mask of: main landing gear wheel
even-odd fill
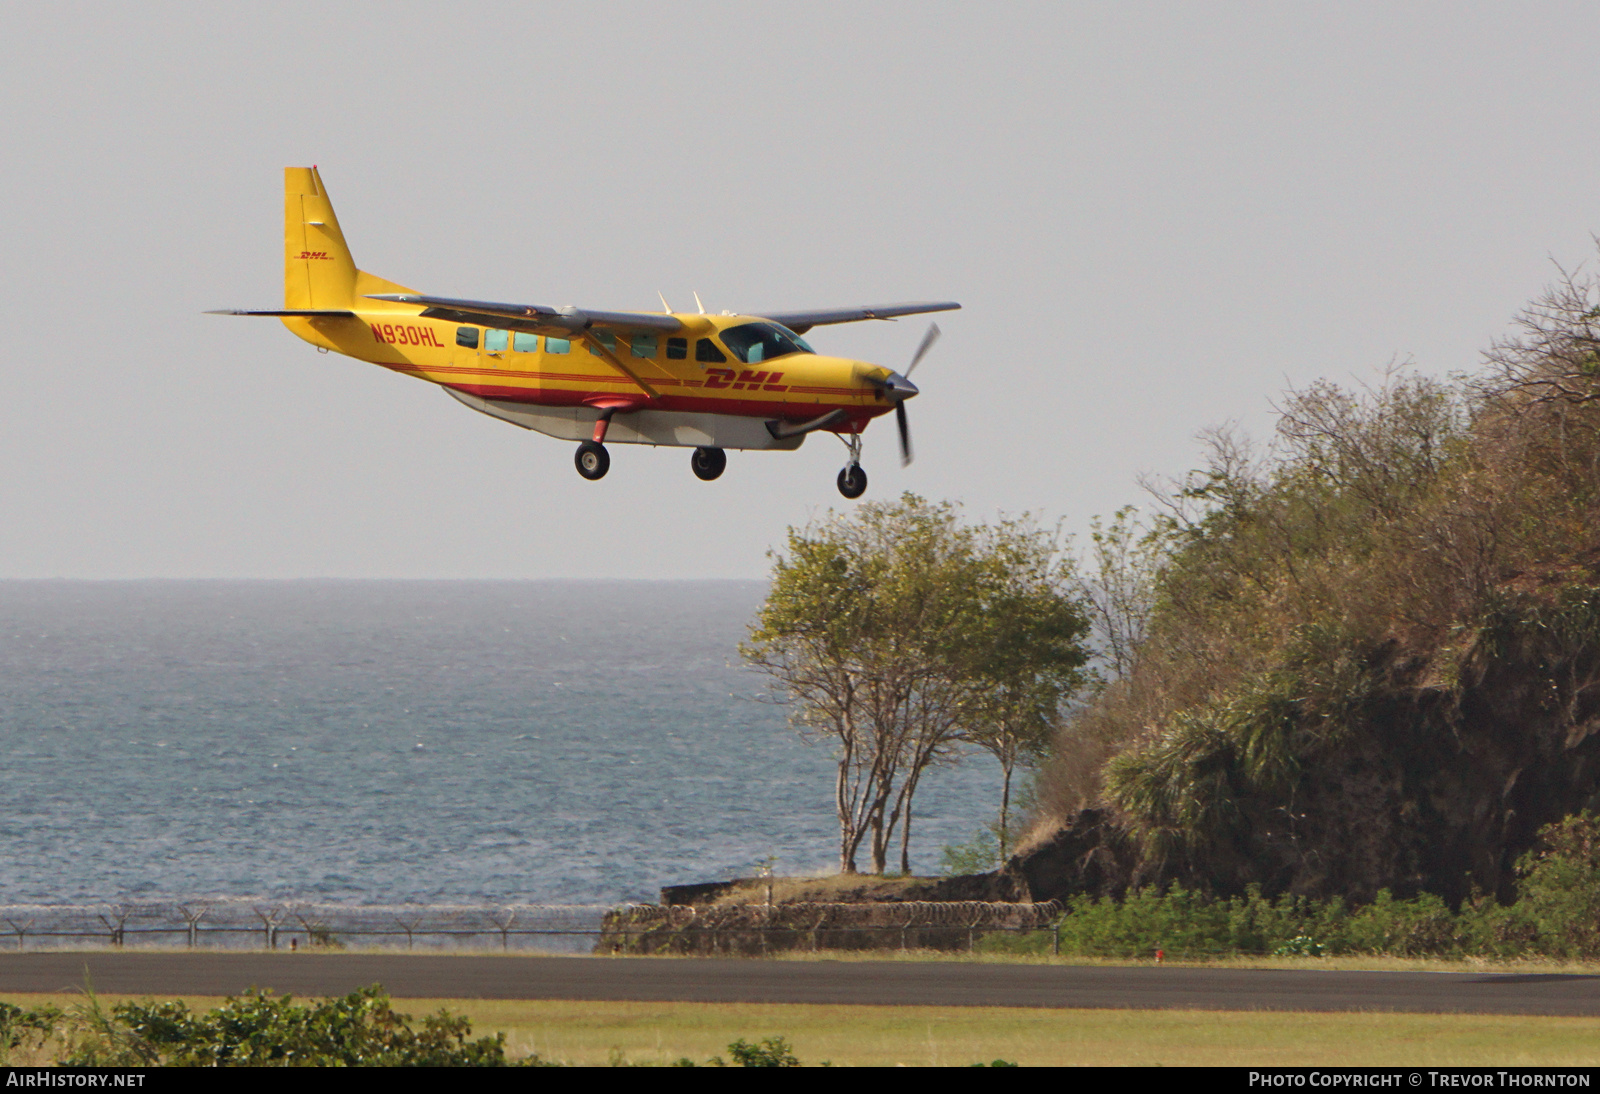
[[[581,443],[575,455],[575,463],[578,473],[584,478],[592,481],[604,478],[609,468],[609,454],[603,446],[592,441]]]
[[[840,493],[847,499],[856,499],[863,495],[867,487],[867,476],[863,469],[858,465],[853,464],[841,470],[837,479],[837,485]]]
[[[691,458],[691,466],[695,476],[704,481],[716,480],[725,470],[727,460],[724,449],[714,447],[696,447]]]

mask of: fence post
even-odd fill
[[[1053,926],[1052,955],[1059,956],[1060,952],[1060,925],[1059,920]]]
[[[287,908],[267,906],[269,907],[253,906],[252,909],[263,924],[264,941],[268,950],[276,950],[278,946],[279,922],[287,913]]]
[[[490,915],[491,921],[497,926],[502,936],[502,948],[505,952],[509,948],[508,937],[510,928],[515,921],[517,913],[515,909],[508,908]]]
[[[319,934],[321,943],[326,944],[333,938],[331,931],[326,925],[324,919],[320,917],[313,923],[304,913],[297,911],[293,914],[301,924],[306,933],[306,940],[308,947],[315,947],[319,942]]]
[[[97,913],[97,916],[108,929],[110,942],[113,946],[120,947],[125,943],[125,922],[131,916],[133,909],[125,905],[117,904],[107,906],[104,914]]]
[[[182,903],[174,905],[186,922],[187,945],[191,948],[196,948],[198,944],[199,922],[211,911],[211,904],[201,901],[186,904]]]

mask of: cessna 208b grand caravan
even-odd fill
[[[285,171],[285,300],[283,309],[217,313],[279,317],[293,334],[312,344],[438,384],[457,400],[484,414],[561,439],[580,441],[574,462],[583,478],[599,480],[610,468],[605,442],[693,447],[692,470],[702,480],[716,479],[726,467],[725,449],[796,449],[812,431],[830,431],[847,443],[848,459],[836,482],[845,498],[860,497],[867,479],[859,464],[862,431],[871,420],[894,410],[904,462],[912,458],[905,402],[919,392],[908,377],[939,334],[932,325],[903,374],[861,361],[816,354],[801,336],[815,326],[957,309],[958,303],[934,302],[755,315],[615,312],[458,299],[420,294],[356,268],[316,167]]]

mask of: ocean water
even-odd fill
[[[797,737],[760,676],[740,665],[737,648],[765,591],[761,582],[66,581],[0,583],[0,903],[48,903],[228,896],[368,903],[607,902],[655,899],[659,886],[751,874],[770,855],[781,873],[832,873],[837,861],[831,752]],[[943,844],[969,839],[998,803],[998,767],[978,758],[930,773],[918,791],[912,867],[933,873]]]

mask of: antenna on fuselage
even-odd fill
[[[673,310],[668,303],[662,293],[658,291],[658,298],[660,299],[664,309],[667,313],[671,313]]]
[[[694,298],[697,306],[698,312],[702,316],[706,314],[703,304],[698,296],[697,292],[691,292]]]

